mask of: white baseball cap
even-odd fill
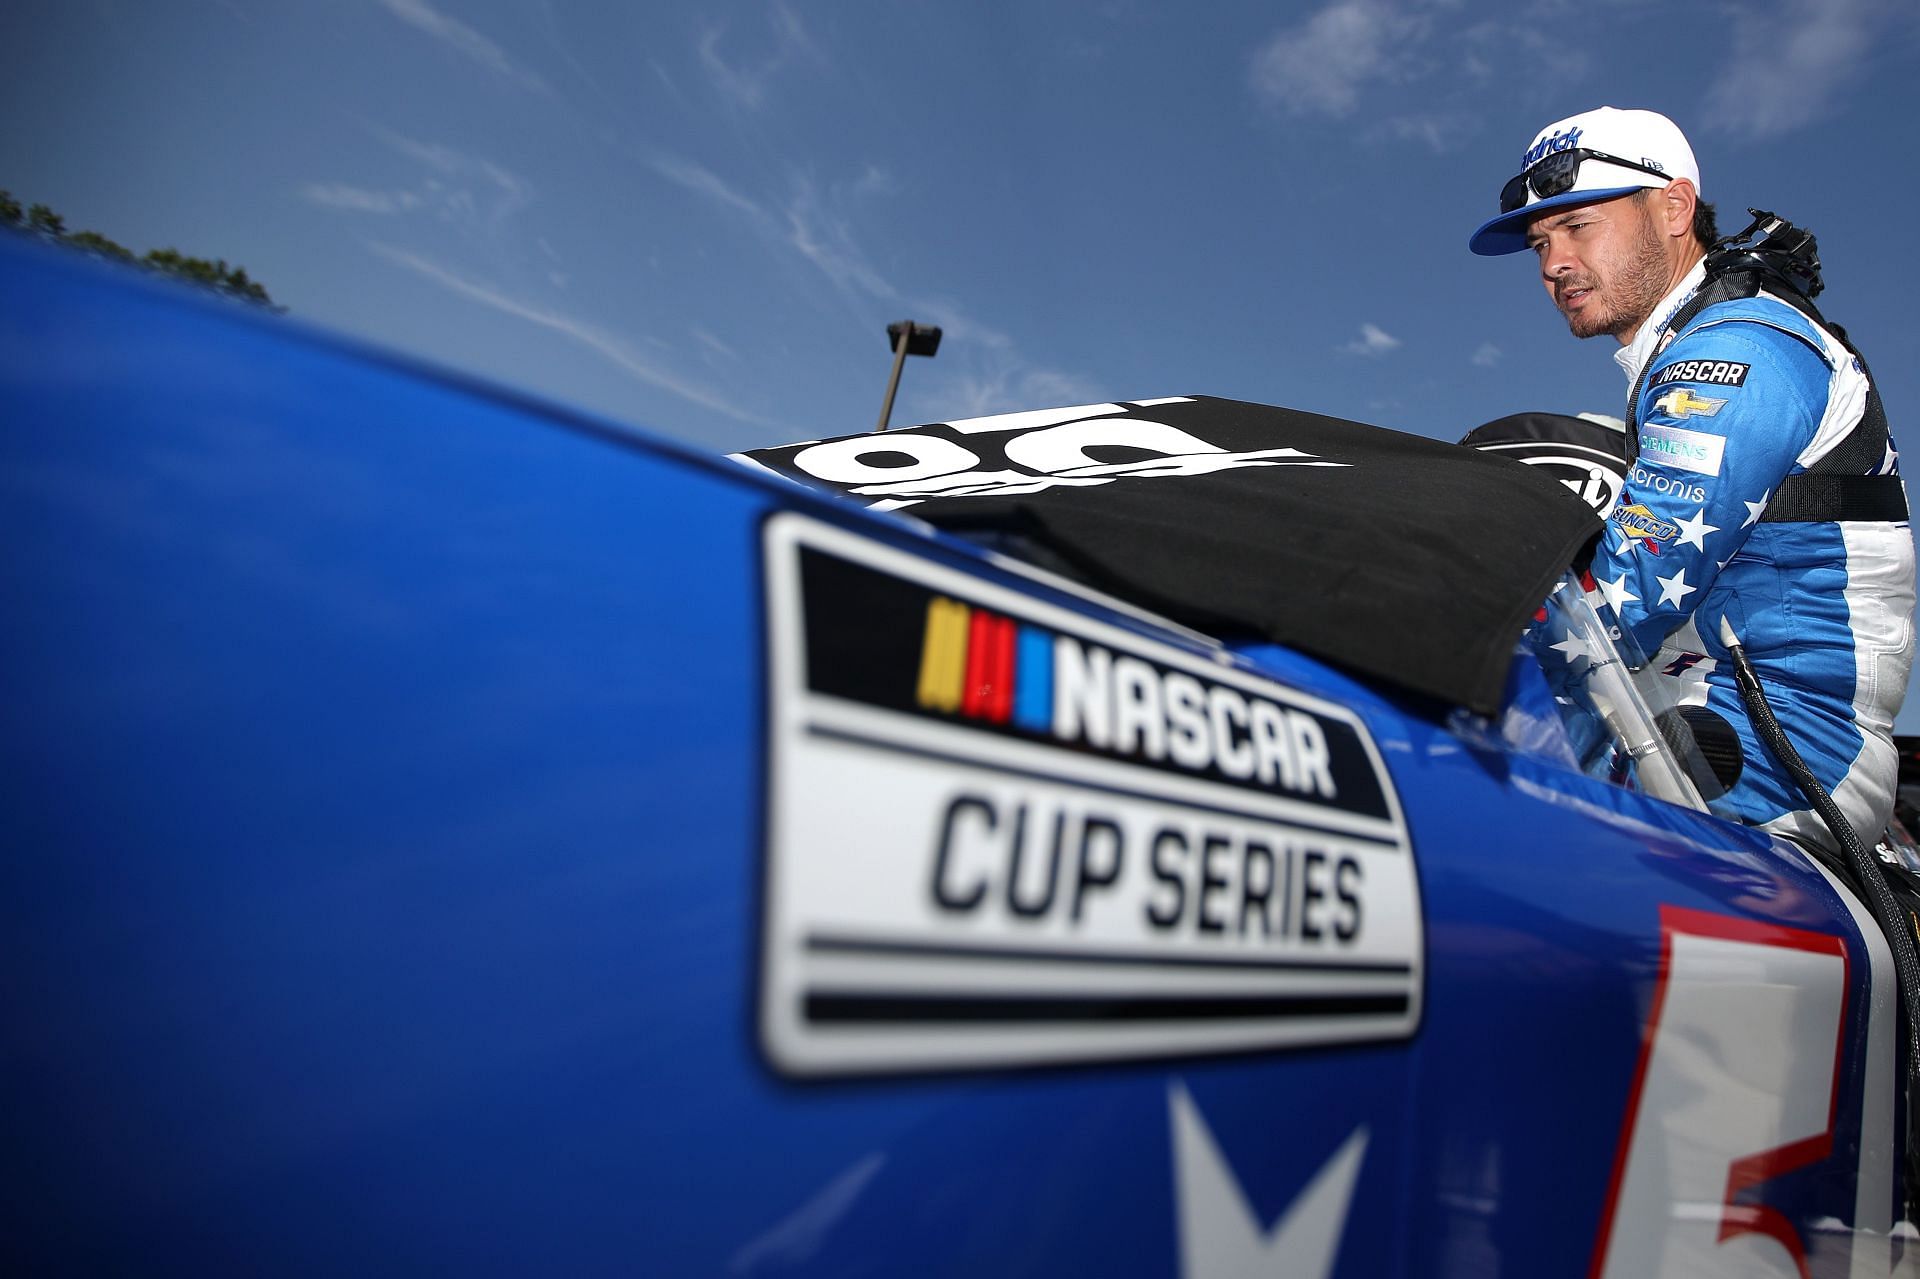
[[[1502,212],[1473,232],[1468,245],[1475,254],[1493,256],[1524,251],[1527,222],[1539,212],[1563,205],[1594,202],[1648,188],[1661,188],[1678,178],[1687,178],[1698,192],[1701,179],[1693,151],[1679,128],[1665,116],[1653,111],[1602,107],[1549,124],[1537,134],[1521,158],[1520,173],[1502,189]],[[1541,196],[1535,184],[1544,185],[1552,194]]]

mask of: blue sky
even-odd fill
[[[711,448],[731,450],[870,428],[885,386],[887,321],[909,317],[947,329],[939,356],[908,363],[895,424],[1109,399],[1201,392],[1288,405],[1446,438],[1519,409],[1619,411],[1625,389],[1606,340],[1572,340],[1522,258],[1477,259],[1464,246],[1538,127],[1596,104],[1658,108],[1687,129],[1727,230],[1759,204],[1817,231],[1827,269],[1826,313],[1848,326],[1874,365],[1906,456],[1920,459],[1914,131],[1920,116],[1920,8],[1910,0],[1725,0],[1713,4],[1546,0],[1495,6],[1452,0],[1337,0],[1329,4],[846,1],[834,4],[458,0],[12,0],[0,54],[0,185],[138,249],[166,245],[243,264],[298,316]]]
[[[1521,259],[1474,259],[1463,245],[1540,124],[1599,103],[1664,109],[1694,137],[1706,191],[1731,226],[1751,203],[1789,214],[1821,235],[1831,315],[1848,325],[1876,365],[1905,443],[1920,412],[1912,232],[1898,223],[1920,192],[1909,136],[1920,113],[1920,9],[1906,0],[1680,5],[1621,0],[1503,5],[1346,0],[1331,4],[925,3],[748,4],[349,0],[306,5],[245,0],[14,0],[0,57],[0,185],[138,248],[167,244],[244,263],[294,314],[707,446],[730,449],[869,428],[889,367],[884,324],[907,316],[947,328],[940,355],[908,365],[895,421],[1194,391],[1285,404],[1443,437],[1520,408],[1617,411],[1625,391],[1602,343],[1571,340]]]

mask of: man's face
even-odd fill
[[[1670,288],[1671,266],[1644,194],[1632,194],[1590,204],[1555,209],[1531,221],[1526,241],[1539,260],[1544,286],[1576,337],[1585,338],[1607,333],[1626,343]]]

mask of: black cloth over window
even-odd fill
[[[1491,715],[1498,710],[1514,644],[1557,579],[1602,527],[1594,512],[1548,474],[1494,454],[1321,415],[1222,399],[1194,397],[1171,402],[1105,404],[1008,431],[985,419],[754,451],[743,456],[792,478],[866,501],[903,504],[904,513],[1007,550],[1029,544],[1047,567],[1066,564],[1091,585],[1217,635],[1248,632],[1397,686]]]
[[[1625,488],[1629,465],[1625,431],[1574,416],[1543,412],[1527,412],[1510,415],[1479,426],[1462,438],[1461,443],[1469,447],[1495,452],[1512,460],[1541,468],[1598,511],[1606,512]]]

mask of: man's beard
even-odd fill
[[[1632,335],[1647,319],[1667,291],[1667,263],[1662,242],[1651,217],[1644,216],[1631,257],[1616,271],[1602,300],[1595,289],[1594,299],[1604,301],[1605,305],[1597,308],[1591,305],[1566,317],[1572,335],[1582,339],[1605,334],[1619,338]]]

